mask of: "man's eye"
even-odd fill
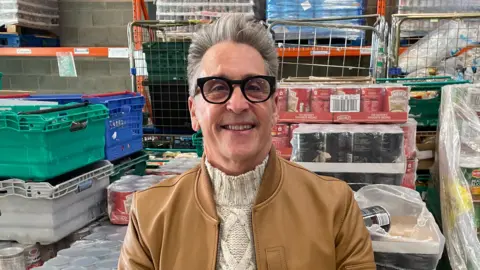
[[[225,85],[221,84],[216,84],[218,85],[213,85],[215,86],[211,87],[211,91],[226,91],[227,89],[227,87]]]
[[[261,91],[263,88],[257,85],[249,85],[247,90],[252,91]]]

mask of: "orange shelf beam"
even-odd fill
[[[39,47],[37,48],[0,48],[0,56],[21,56],[44,57],[53,57],[57,56],[57,53],[72,53],[76,57],[113,57],[113,53],[118,56],[114,58],[123,58],[125,57],[120,57],[112,51],[110,56],[109,53],[110,49],[117,49],[121,51],[124,50],[127,52],[127,48],[97,47]]]

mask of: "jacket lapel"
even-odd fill
[[[197,175],[195,189],[195,196],[199,205],[203,210],[204,214],[210,219],[215,220],[213,221],[219,222],[213,195],[213,190],[210,179],[205,163],[205,153],[202,158],[201,165],[200,169]]]
[[[276,151],[273,146],[270,151],[269,158],[259,189],[256,200],[254,208],[260,207],[262,205],[273,196],[279,187],[283,180],[281,176],[282,174],[280,161],[277,156]]]

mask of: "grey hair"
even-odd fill
[[[229,14],[220,18],[213,23],[202,28],[194,35],[189,49],[188,60],[188,72],[189,90],[190,96],[194,96],[196,87],[196,81],[201,73],[200,67],[202,59],[209,48],[221,42],[229,41],[249,45],[258,51],[264,59],[267,75],[272,76],[277,76],[278,68],[278,56],[276,51],[274,42],[265,26],[259,22],[255,21],[252,16],[237,14]]]

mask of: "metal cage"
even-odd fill
[[[153,134],[187,135],[192,133],[188,104],[187,58],[189,46],[193,32],[197,30],[199,26],[208,21],[190,20],[188,21],[135,21],[129,25],[129,38],[130,62],[132,77],[132,88],[146,96],[147,109],[150,122],[154,127]]]
[[[314,80],[320,77],[329,78],[362,77],[369,78],[382,77],[385,72],[385,57],[384,50],[388,33],[388,26],[383,17],[378,15],[364,15],[360,16],[334,17],[306,20],[274,20],[268,21],[270,31],[273,35],[278,48],[279,60],[279,78],[286,79]],[[349,24],[352,20],[362,22],[363,25]]]
[[[473,81],[477,80],[477,66],[480,62],[480,49],[478,45],[480,41],[480,13],[449,14],[445,13],[430,13],[428,14],[393,14],[392,19],[392,28],[389,40],[389,67],[394,68],[396,76],[400,71],[409,78],[426,77],[433,75],[448,76],[461,80],[465,79]],[[413,31],[416,27],[420,31]]]

